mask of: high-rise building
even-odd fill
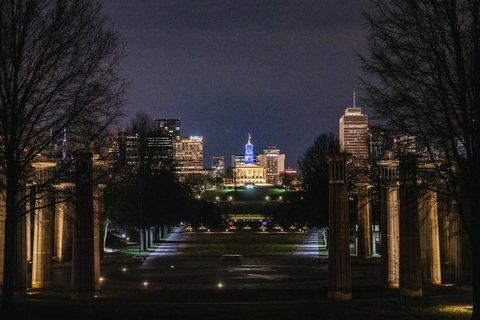
[[[224,157],[222,156],[213,156],[212,158],[212,162],[213,176],[216,177],[223,177],[225,174],[225,164]]]
[[[177,141],[173,141],[173,150],[175,165],[175,170],[180,180],[185,179],[188,175],[193,174],[203,174],[203,136],[191,136],[188,138],[182,138]]]
[[[266,182],[270,184],[277,185],[281,183],[280,178],[280,173],[284,172],[285,164],[285,154],[280,154],[280,150],[274,146],[270,146],[262,151],[265,153],[259,155],[260,165],[266,168],[267,180]]]
[[[148,133],[144,141],[140,141],[138,135],[131,132],[121,131],[110,137],[109,146],[109,152],[111,155],[112,166],[118,168],[129,168],[129,172],[137,172],[141,165],[144,170],[149,170],[150,173],[154,174],[160,170],[167,168],[172,164],[172,136],[163,130],[157,130]]]
[[[368,125],[368,116],[361,113],[361,108],[347,108],[344,115],[339,120],[340,151],[343,152],[351,153],[353,158],[367,159],[368,155],[367,129]]]
[[[159,119],[153,118],[155,128],[158,129],[163,130],[171,134],[174,140],[179,141],[180,139],[180,119]]]

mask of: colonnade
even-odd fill
[[[86,153],[76,158],[75,182],[61,183],[51,186],[47,182],[52,180],[55,170],[56,163],[49,161],[37,161],[32,164],[35,171],[34,184],[24,187],[25,191],[17,196],[26,198],[25,207],[20,209],[26,214],[20,214],[17,218],[15,245],[15,289],[18,294],[25,294],[29,283],[32,288],[41,288],[52,284],[53,260],[72,260],[72,299],[77,300],[92,299],[100,284],[100,253],[103,248],[103,241],[100,235],[103,229],[103,189],[105,185],[93,185],[93,165],[92,154]],[[3,280],[5,233],[5,204],[0,206],[0,285],[4,284]],[[28,263],[31,263],[31,279],[28,278]]]
[[[471,286],[472,273],[471,264],[471,256],[468,239],[462,229],[458,216],[450,209],[451,205],[434,192],[437,181],[432,179],[433,168],[418,162],[418,156],[406,155],[396,160],[378,162],[380,166],[381,254],[381,281],[386,287],[400,288],[402,295],[409,296],[421,296],[423,292],[423,285],[437,285],[442,283],[441,272],[442,263],[448,263],[451,277],[454,277],[456,286]],[[344,242],[349,242],[347,179],[347,165],[349,154],[341,153],[328,156],[330,169],[329,260],[329,299],[351,300],[351,284],[350,249]],[[370,195],[371,185],[361,182],[357,185],[358,203],[358,256],[362,258],[372,258],[371,200]]]

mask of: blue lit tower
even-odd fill
[[[254,164],[254,157],[253,150],[253,146],[250,141],[251,139],[251,135],[249,134],[248,142],[245,146],[245,164]]]

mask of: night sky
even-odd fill
[[[362,13],[368,7],[368,0],[230,0],[103,0],[102,10],[126,44],[125,55],[121,65],[123,77],[133,82],[127,97],[125,125],[138,110],[157,118],[181,118],[181,136],[200,135],[204,137],[204,167],[210,168],[212,155],[224,155],[228,167],[232,154],[242,154],[250,132],[255,153],[262,153],[267,146],[274,145],[286,154],[286,165],[295,166],[298,158],[312,143],[319,134],[331,131],[338,135],[338,120],[353,103],[353,90],[361,97],[360,69],[356,53],[364,53],[366,29]]]

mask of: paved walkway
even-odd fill
[[[183,228],[176,228],[174,232],[172,232],[168,238],[159,246],[157,248],[153,253],[151,253],[147,259],[147,261],[154,259],[157,257],[173,256],[176,254],[180,241],[183,230]]]
[[[298,247],[296,251],[292,254],[294,255],[301,256],[306,256],[314,258],[318,258],[319,256],[319,245],[318,238],[319,234],[316,232],[309,232],[303,241]]]

